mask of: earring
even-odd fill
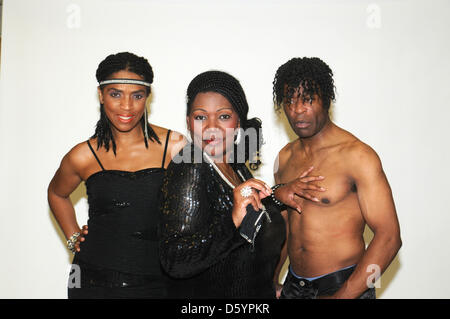
[[[145,107],[144,112],[144,136],[147,141],[149,139],[148,134],[148,125],[147,121],[148,121],[147,113],[147,109]]]
[[[238,128],[237,130],[237,134],[236,132],[235,137],[234,144],[237,145],[240,143],[242,134],[241,129],[242,128]]]

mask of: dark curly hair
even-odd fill
[[[239,81],[231,75],[225,72],[212,70],[204,72],[196,76],[190,83],[187,90],[187,115],[190,115],[192,104],[198,93],[213,92],[219,93],[227,99],[233,107],[239,117],[241,127],[244,131],[250,128],[256,129],[256,147],[254,151],[250,146],[250,142],[254,143],[255,141],[251,140],[250,135],[244,133],[244,137],[238,145],[234,147],[234,162],[238,163],[238,153],[243,147],[245,151],[244,158],[245,162],[250,161],[249,165],[252,170],[256,170],[261,165],[260,156],[260,147],[262,144],[261,120],[258,118],[247,119],[249,108],[244,91]]]
[[[143,77],[146,82],[153,83],[153,71],[148,61],[144,58],[128,52],[115,53],[108,56],[100,63],[96,72],[96,77],[98,82],[109,79],[113,73],[124,70],[131,72]],[[95,134],[90,138],[97,138],[97,149],[104,146],[107,152],[109,150],[111,143],[114,154],[116,154],[116,144],[112,132],[109,119],[106,115],[103,104],[100,104],[100,118],[96,125]],[[147,126],[148,136],[150,140],[161,144],[159,138],[149,124],[146,118],[143,116],[141,120],[141,125],[143,132],[146,124]],[[144,135],[144,142],[146,147],[148,148],[148,142],[146,137]],[[149,95],[151,91],[149,87],[146,87],[147,95]],[[100,86],[101,91],[104,86]]]
[[[297,88],[302,87],[303,91],[302,98],[306,101],[316,93],[322,101],[324,110],[329,110],[331,102],[335,100],[335,89],[332,71],[328,65],[320,59],[316,57],[309,58],[304,56],[303,58],[293,58],[278,68],[273,83],[273,98],[275,105],[275,109],[279,110],[282,104],[286,101],[291,100]]]

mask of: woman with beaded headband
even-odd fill
[[[269,200],[272,190],[263,182],[254,178],[245,164],[251,162],[251,168],[256,169],[260,163],[257,157],[261,143],[261,122],[258,118],[247,119],[248,106],[245,94],[238,80],[223,71],[209,71],[200,74],[193,79],[187,88],[187,123],[192,142],[184,147],[168,166],[162,190],[163,195],[160,246],[160,258],[164,269],[175,281],[174,290],[169,292],[169,297],[184,298],[275,298],[273,281],[282,246],[285,239],[285,223],[277,208]]]
[[[161,270],[157,250],[158,196],[165,170],[172,157],[185,143],[182,135],[147,122],[146,102],[150,94],[153,77],[152,68],[146,59],[127,52],[107,56],[99,65],[96,74],[99,83],[100,117],[94,134],[90,139],[75,146],[65,155],[48,188],[48,200],[52,211],[67,239],[68,248],[75,254],[68,288],[69,298],[161,298],[166,296],[167,278]],[[74,209],[69,197],[83,180],[86,185],[89,207],[88,225],[80,229],[76,219]]]

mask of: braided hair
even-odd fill
[[[136,56],[135,54],[127,52],[120,52],[122,53],[112,54],[106,57],[99,65],[96,72],[97,81],[100,82],[108,79],[115,73],[124,70],[131,72],[143,77],[146,82],[153,83],[153,71],[149,63],[145,58]],[[106,115],[102,102],[100,105],[100,118],[96,125],[95,133],[91,138],[97,138],[97,149],[104,146],[107,152],[109,150],[111,143],[114,154],[116,155],[116,145],[111,128],[110,121]],[[148,135],[149,139],[158,143],[161,144],[159,138],[149,124],[147,119],[144,115],[140,121],[143,133],[145,129],[145,125],[147,125]],[[148,148],[148,142],[146,137],[144,136],[145,147]],[[147,96],[151,91],[150,87],[146,87]],[[104,86],[103,84],[99,89],[103,90]]]
[[[244,91],[238,80],[229,74],[221,71],[206,71],[196,76],[190,83],[187,90],[187,116],[190,114],[193,102],[198,93],[213,92],[219,93],[227,99],[233,107],[239,117],[241,127],[244,131],[250,128],[256,129],[256,150],[250,149],[250,142],[254,143],[255,141],[251,140],[250,135],[244,133],[244,137],[238,144],[234,146],[234,163],[237,163],[238,152],[243,146],[245,151],[244,158],[245,162],[250,161],[250,169],[255,170],[260,166],[261,162],[259,157],[260,147],[262,144],[261,120],[257,118],[248,119],[247,117],[249,108]]]
[[[329,66],[319,58],[315,57],[310,58],[304,57],[302,58],[293,58],[278,68],[273,83],[273,98],[275,105],[275,110],[279,110],[284,101],[289,101],[293,96],[298,87],[302,87],[303,91],[302,98],[305,100],[317,93],[322,101],[324,109],[328,111],[330,106],[331,102],[335,100],[333,73]]]

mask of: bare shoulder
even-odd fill
[[[169,157],[169,161],[175,155],[186,145],[187,141],[186,137],[182,134],[173,130],[169,130],[171,131],[167,145],[167,154]],[[169,129],[152,124],[151,126],[157,135],[162,144],[164,145],[166,140]]]
[[[71,170],[80,175],[85,168],[89,166],[92,161],[92,154],[86,141],[82,141],[84,142],[79,143],[72,148],[63,158],[62,163],[61,161],[61,166],[65,166],[66,168]],[[97,144],[95,139],[91,139],[90,142],[93,148],[96,148]]]
[[[371,161],[378,161],[380,160],[378,155],[374,149],[372,147],[358,139],[356,139],[356,140],[350,143],[346,146],[346,150],[348,154],[352,159],[356,160]]]
[[[172,131],[170,136],[169,145],[169,146],[180,145],[181,145],[181,149],[187,142],[187,138],[182,134],[176,131]]]
[[[170,129],[166,128],[152,124],[150,124],[150,125],[161,142],[166,140],[167,134],[169,130]],[[172,130],[171,129],[169,144],[172,143],[176,142],[185,138],[183,135],[176,131]]]
[[[356,173],[367,174],[376,173],[382,171],[382,166],[381,161],[377,153],[372,147],[365,143],[355,137],[354,140],[348,142],[341,150],[343,155],[346,160],[345,162],[351,165],[352,171]]]
[[[167,134],[167,133],[169,130],[169,129],[159,126],[158,126],[154,124],[150,124],[150,126],[158,137],[158,138],[161,142],[165,141]]]
[[[168,152],[170,156],[171,160],[175,155],[179,153],[183,147],[187,144],[187,138],[182,134],[176,131],[172,131],[170,135],[170,138],[168,144]]]
[[[281,161],[286,161],[292,156],[295,151],[295,148],[298,148],[300,141],[301,140],[297,139],[291,142],[290,142],[283,147],[279,152],[278,157],[279,157]]]
[[[296,147],[298,147],[299,139],[297,139],[285,145],[279,152],[275,161],[274,166],[274,174],[276,179],[277,179],[284,169],[289,160],[292,156]]]

